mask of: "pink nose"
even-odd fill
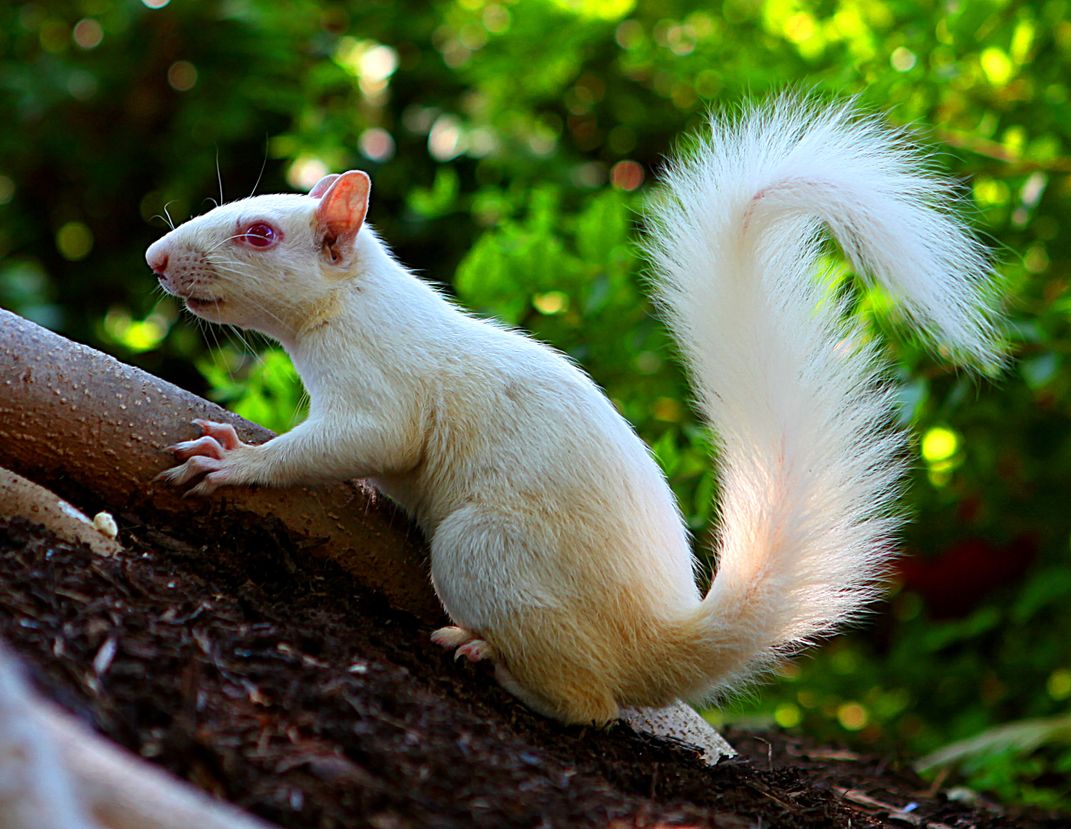
[[[161,240],[151,246],[146,253],[146,259],[147,263],[154,273],[158,275],[165,275],[169,261],[169,253],[166,246],[162,245]]]

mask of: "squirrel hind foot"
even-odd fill
[[[477,634],[467,629],[457,626],[450,625],[435,630],[430,637],[432,642],[447,650],[453,650],[459,647],[479,638]]]
[[[487,660],[494,661],[495,657],[495,653],[493,648],[487,641],[480,639],[472,639],[456,649],[454,656],[455,660],[463,657],[470,662],[478,662]]]
[[[454,659],[464,658],[471,662],[476,662],[495,659],[495,652],[493,646],[470,630],[457,626],[447,626],[434,631],[431,635],[431,641],[447,650],[454,650]]]

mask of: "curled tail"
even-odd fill
[[[648,248],[654,264],[656,291],[690,369],[700,408],[718,437],[720,482],[718,568],[712,587],[681,637],[690,653],[692,696],[734,686],[858,615],[875,596],[892,549],[890,537],[898,524],[894,507],[902,472],[902,435],[892,427],[893,398],[876,349],[821,275],[821,227],[828,227],[863,278],[876,281],[899,301],[924,334],[964,360],[982,365],[996,362],[994,291],[986,252],[953,214],[950,183],[927,173],[919,154],[905,139],[845,107],[825,110],[808,101],[787,97],[731,121],[714,119],[710,137],[668,169],[665,196],[652,210]]]

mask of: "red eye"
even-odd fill
[[[281,237],[281,233],[273,226],[265,222],[255,222],[244,229],[238,236],[238,240],[255,248],[266,248],[275,244]]]

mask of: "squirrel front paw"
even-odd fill
[[[252,449],[251,445],[242,443],[232,425],[198,419],[192,422],[202,430],[202,437],[178,443],[167,448],[183,463],[159,474],[156,478],[180,487],[196,481],[183,495],[207,496],[222,486],[244,483],[238,456],[243,450]]]

